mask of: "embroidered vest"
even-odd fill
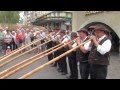
[[[109,52],[103,55],[102,55],[97,51],[97,47],[94,45],[93,45],[90,52],[89,59],[89,63],[92,64],[105,65],[109,65],[110,53]],[[107,40],[109,39],[106,37],[105,38],[101,40],[99,44],[101,45]]]

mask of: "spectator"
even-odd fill
[[[6,54],[9,54],[11,51],[10,46],[7,46]]]
[[[25,39],[25,45],[29,44],[30,42],[31,44],[31,33],[28,28],[27,30],[26,28]],[[31,49],[31,48],[31,46],[26,49],[27,50]]]
[[[11,51],[12,49],[12,34],[11,36],[10,32],[8,28],[6,31],[7,32],[4,37],[4,40],[6,48],[5,50],[7,50],[7,47],[10,46]]]
[[[3,48],[4,50],[4,36],[3,29],[0,25],[0,50],[3,54],[4,53]]]
[[[12,38],[13,38],[12,42],[13,50],[17,49],[16,38],[16,32],[14,31],[12,31]]]

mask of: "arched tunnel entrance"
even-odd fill
[[[92,25],[100,24],[105,26],[105,28],[109,30],[112,37],[112,46],[111,53],[119,54],[120,53],[119,50],[119,37],[118,36],[112,28],[105,24],[100,22],[94,22],[90,23],[83,27],[87,29]]]

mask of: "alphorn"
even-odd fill
[[[27,45],[22,46],[24,47],[19,47],[21,48],[14,51],[12,51],[14,52],[7,55],[2,56],[0,60],[0,62],[4,60],[17,53],[30,46],[33,44],[38,43],[36,42],[40,41],[48,36],[50,35],[48,35],[40,39],[34,41]]]
[[[20,47],[19,48],[14,50],[10,53],[1,57],[0,58],[1,59],[5,57],[10,55],[15,52],[17,52],[22,49],[22,50],[26,48],[39,41],[45,38],[46,37],[42,38],[38,40],[38,39],[26,45],[24,45]],[[15,54],[16,54],[17,53],[15,53]],[[1,61],[1,60],[0,59],[0,61]]]
[[[0,57],[0,59],[5,57],[9,55],[14,52],[15,52],[20,49],[26,46],[27,45],[24,45],[12,51],[8,54],[4,55],[5,56]],[[34,41],[30,43],[28,44],[34,43]],[[36,41],[36,40],[35,39],[35,41]]]
[[[34,48],[30,49],[30,50],[20,54],[20,55],[17,56],[1,64],[0,63],[0,68],[13,61],[26,54],[38,48],[39,47],[44,45],[50,42],[51,41],[53,40],[49,40],[45,42],[46,43],[41,44]]]
[[[13,53],[13,52],[17,52],[16,51],[25,47],[25,49],[27,45],[31,45],[45,38],[47,38],[45,37],[47,36],[43,37],[40,39],[38,39],[26,45],[24,45],[20,47],[19,48],[12,51],[8,54],[1,57],[0,58],[1,59]],[[51,33],[48,35],[47,35],[48,37]]]
[[[41,53],[34,56],[23,61],[9,68],[4,70],[1,72],[0,73],[0,77],[3,73],[4,74],[9,71],[15,68],[28,62],[28,61],[32,61],[31,60],[36,58],[41,55],[46,53],[62,45],[63,44],[59,44],[45,51],[41,52]]]
[[[0,63],[0,68],[15,60],[24,55],[40,47],[41,46],[42,46],[50,42],[52,40],[50,40],[46,42],[37,46],[37,47],[30,49],[30,50],[20,54],[17,56],[9,60],[8,60],[5,62],[1,64]]]
[[[67,44],[69,44],[70,42],[68,42],[68,43],[64,44],[63,45],[41,56],[42,56],[30,61],[31,61],[17,68],[16,69],[6,74],[5,75],[0,77],[0,79],[4,79],[14,74],[14,73],[18,72],[20,70],[37,61],[42,58],[44,57],[51,54],[52,53],[68,45]],[[3,70],[0,74],[1,75],[1,73],[3,74],[2,72],[4,72]],[[39,54],[38,54],[39,55]],[[9,69],[9,68],[8,68]],[[6,70],[5,71],[6,71]],[[8,70],[9,71],[9,70]]]
[[[54,62],[67,55],[78,48],[82,45],[83,45],[91,40],[87,40],[89,41],[84,41],[86,42],[82,43],[78,46],[76,46],[76,47],[71,49],[57,57],[46,63],[35,69],[20,77],[19,79],[24,79],[28,77],[42,69]]]

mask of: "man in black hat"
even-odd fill
[[[70,69],[70,76],[67,77],[67,79],[78,79],[78,71],[77,64],[76,55],[76,51],[71,52],[68,56],[68,60]],[[75,40],[73,40],[77,38],[77,33],[76,32],[72,32],[71,35],[70,41],[71,40],[72,40],[71,43],[68,44],[68,48],[71,49],[77,46],[77,44]]]
[[[51,41],[47,43],[47,49],[49,49],[53,47],[53,41]],[[51,33],[54,31],[50,30],[49,29],[48,34],[51,34],[47,39],[50,40],[52,40],[52,34]],[[48,59],[49,61],[53,59],[53,53],[52,53],[48,55]]]
[[[109,64],[109,60],[110,58],[109,53],[111,49],[111,42],[108,37],[107,38],[106,32],[108,32],[105,28],[105,27],[101,25],[97,25],[94,27],[95,33],[94,31],[95,35],[96,36],[92,36],[90,37],[91,41],[91,49],[89,57],[90,69],[90,78],[93,79],[106,79],[107,73],[107,68]]]
[[[88,29],[88,31],[90,35],[90,36],[94,35],[94,27],[96,26],[90,26]]]
[[[53,46],[59,45],[58,44],[58,38],[56,37],[59,37],[60,29],[56,28],[52,31],[55,33],[53,39],[54,37],[53,42]],[[59,55],[59,51],[58,50],[54,52],[54,58],[58,56]],[[53,65],[53,67],[57,67],[58,62],[57,64],[58,61],[56,61]]]
[[[88,48],[90,44],[90,42],[87,43],[82,46],[81,45],[79,49],[77,49],[77,51],[76,58],[78,62],[79,60],[80,65],[80,67],[79,65],[80,71],[81,79],[88,79],[89,75],[90,66],[88,62],[89,50]],[[85,29],[83,28],[78,31],[79,38],[77,39],[77,43],[79,46],[81,42],[82,43],[88,40],[89,39],[88,35],[88,31]]]
[[[62,73],[62,75],[66,75],[67,73],[67,69],[66,56],[65,56],[61,58],[60,59],[58,62],[60,70]],[[61,30],[60,33],[60,38],[59,36],[58,41],[59,43],[63,43],[63,44],[67,42],[68,42],[69,39],[67,35],[66,36],[66,31],[65,30]],[[59,52],[60,55],[66,52],[67,51],[67,47],[64,47],[60,49]]]

